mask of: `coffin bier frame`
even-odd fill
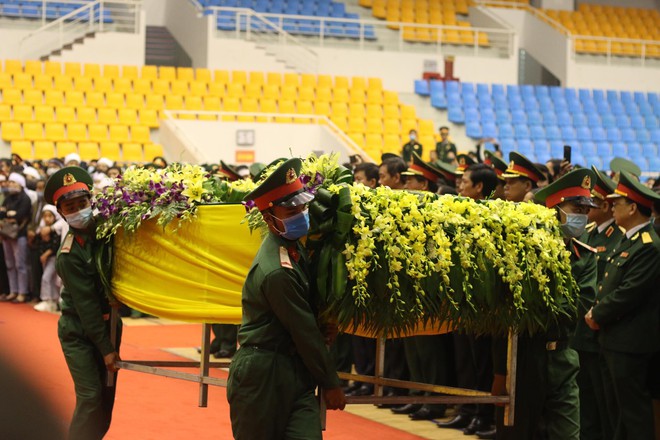
[[[374,396],[347,396],[346,400],[348,404],[433,404],[437,403],[452,404],[504,404],[504,425],[513,427],[516,389],[517,355],[518,334],[510,332],[508,336],[507,367],[506,387],[508,395],[498,396],[482,391],[400,380],[384,378],[385,350],[386,337],[376,337],[375,376],[370,376],[344,372],[337,373],[341,379],[358,381],[374,384]],[[129,360],[116,362],[121,369],[199,383],[198,407],[208,407],[208,385],[226,387],[228,382],[224,379],[209,376],[210,368],[228,368],[232,362],[222,361],[218,362],[210,361],[210,344],[211,324],[202,324],[202,332],[200,361],[165,361]],[[443,395],[425,396],[383,396],[384,387],[390,387],[436,393]],[[187,373],[166,368],[199,368],[199,373]],[[325,430],[325,407],[322,403],[321,410],[322,425]],[[111,319],[116,322],[118,314],[117,308],[112,308]],[[113,346],[116,341],[116,335],[112,334]],[[111,385],[112,376],[108,376],[109,385]]]

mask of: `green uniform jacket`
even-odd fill
[[[584,320],[584,316],[595,302],[597,279],[597,268],[596,253],[591,249],[583,245],[584,241],[572,240],[570,245],[572,274],[579,287],[579,295],[577,307],[577,312],[575,332],[571,339],[571,347],[579,351],[598,352],[600,350],[597,339],[597,334],[589,328]],[[583,239],[588,238],[583,235]]]
[[[306,268],[306,258],[304,250],[298,243],[285,240],[273,234],[269,234],[262,244],[249,272],[242,293],[243,318],[238,337],[241,346],[257,346],[281,352],[290,348],[295,350],[317,383],[324,388],[335,388],[339,386],[339,380],[334,365],[316,321],[316,315]],[[295,261],[298,254],[300,261]]]
[[[598,272],[597,277],[599,284],[602,280],[604,275],[608,255],[616,246],[623,236],[623,232],[616,224],[612,223],[600,233],[597,226],[592,229],[586,236],[586,243],[597,249],[596,259],[598,267]]]
[[[413,157],[413,152],[417,154],[418,156],[422,157],[423,147],[418,141],[411,141],[403,145],[402,156],[403,160],[407,163],[411,162]]]
[[[455,156],[457,153],[457,149],[455,144],[451,142],[438,142],[436,144],[436,148],[437,160],[440,160],[444,162],[448,162],[448,156],[451,151]]]
[[[78,231],[70,231],[64,241],[58,253],[56,264],[57,272],[63,282],[63,289],[61,293],[62,304],[61,302],[62,315],[75,316],[80,320],[86,336],[91,340],[103,356],[115,351],[110,339],[110,335],[104,316],[110,312],[110,306],[103,290],[94,260],[94,249],[97,244],[94,235],[88,235]]]
[[[603,280],[598,289],[597,302],[592,311],[593,318],[600,327],[599,342],[602,348],[612,351],[628,353],[652,353],[660,349],[660,240],[650,223],[638,231],[629,239],[623,238],[608,257]]]

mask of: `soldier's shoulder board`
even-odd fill
[[[74,236],[72,233],[68,233],[63,242],[60,249],[60,253],[70,253],[73,244]]]
[[[648,244],[653,242],[651,235],[647,232],[643,232],[641,235],[643,245],[644,244]]]
[[[281,267],[292,269],[293,267],[287,250],[284,246],[280,246],[279,250],[280,262]]]
[[[599,252],[598,251],[597,249],[581,241],[574,238],[573,240],[576,244],[589,251],[595,253]]]
[[[593,223],[588,224],[586,228],[586,232],[592,233],[591,232],[597,227],[596,222],[591,222]]]

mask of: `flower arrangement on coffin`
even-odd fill
[[[353,185],[351,172],[337,164],[336,154],[306,158],[300,178],[317,197],[310,205],[311,226],[306,245],[312,258],[312,279],[316,279],[321,309],[348,331],[357,326],[375,334],[398,334],[410,331],[420,324],[446,323],[455,328],[476,333],[502,334],[512,328],[531,333],[550,325],[556,320],[571,315],[575,308],[575,284],[570,274],[569,255],[563,244],[554,212],[530,203],[516,204],[497,200],[478,202],[463,198],[380,188],[371,190],[361,185]],[[207,174],[200,166],[174,164],[162,170],[128,169],[115,185],[96,197],[95,205],[100,215],[97,235],[108,240],[121,228],[129,232],[136,230],[142,222],[153,218],[166,229],[175,220],[174,229],[194,218],[198,204],[237,203],[257,184],[248,181],[228,182]],[[246,220],[252,229],[267,230],[259,212],[247,204]],[[264,180],[276,167],[277,162],[261,173]]]

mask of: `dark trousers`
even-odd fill
[[[581,440],[611,440],[613,437],[613,430],[608,416],[604,388],[603,379],[600,362],[604,362],[599,353],[595,353],[583,351],[578,351],[580,362],[580,370],[577,377],[580,399],[580,436]]]
[[[604,377],[604,386],[608,411],[610,418],[614,423],[614,440],[654,439],[654,425],[652,401],[648,386],[648,370],[651,354],[623,353],[603,350],[603,355],[607,368]]]
[[[492,342],[491,338],[486,336],[478,337],[454,331],[453,336],[457,387],[485,391],[490,391],[492,386],[493,374],[492,356],[491,351]],[[488,422],[493,421],[494,406],[487,404],[464,404],[459,407],[459,413],[468,417],[476,416]]]
[[[345,372],[350,373],[353,365],[353,349],[352,340],[355,336],[344,333],[339,333],[336,338],[330,349],[331,356],[335,362],[336,368],[338,372]],[[342,380],[342,383],[346,385],[346,381]]]
[[[237,351],[237,335],[239,326],[231,324],[212,324],[211,327],[215,338],[211,341],[210,350],[211,353],[215,353],[221,350],[226,350],[231,356]]]
[[[409,380],[409,369],[406,360],[404,345],[403,339],[386,339],[385,348],[384,377],[402,380]],[[386,388],[386,392],[393,392],[398,395],[403,395],[407,393],[407,390],[399,389],[392,389]]]
[[[354,335],[352,338],[353,357],[356,373],[363,375],[368,375],[373,376],[375,371],[375,361],[376,339]]]
[[[102,439],[109,429],[112,417],[116,387],[117,377],[116,372],[113,386],[107,387],[107,379],[108,373],[102,355],[98,350],[93,342],[86,337],[80,320],[76,317],[64,315],[60,318],[58,325],[58,334],[65,358],[74,383],[76,398],[76,404],[69,430],[69,440],[89,440]],[[117,336],[116,349],[118,352],[121,341],[121,321],[119,321]]]
[[[40,254],[39,249],[29,248],[29,258],[31,271],[30,272],[30,282],[31,290],[30,288],[31,295],[33,299],[40,299],[41,289],[41,284],[43,272],[43,267],[40,260]]]
[[[7,272],[7,268],[5,262],[4,248],[0,243],[0,293],[8,294],[11,293],[10,290],[9,281]]]
[[[451,335],[445,335],[415,336],[404,338],[404,345],[406,358],[410,372],[410,381],[438,385],[449,385],[450,377],[450,371],[453,365],[451,357]],[[428,404],[426,405],[438,411],[444,411],[447,405],[441,404]],[[409,394],[423,396],[424,395],[429,396],[438,394],[414,390]]]

